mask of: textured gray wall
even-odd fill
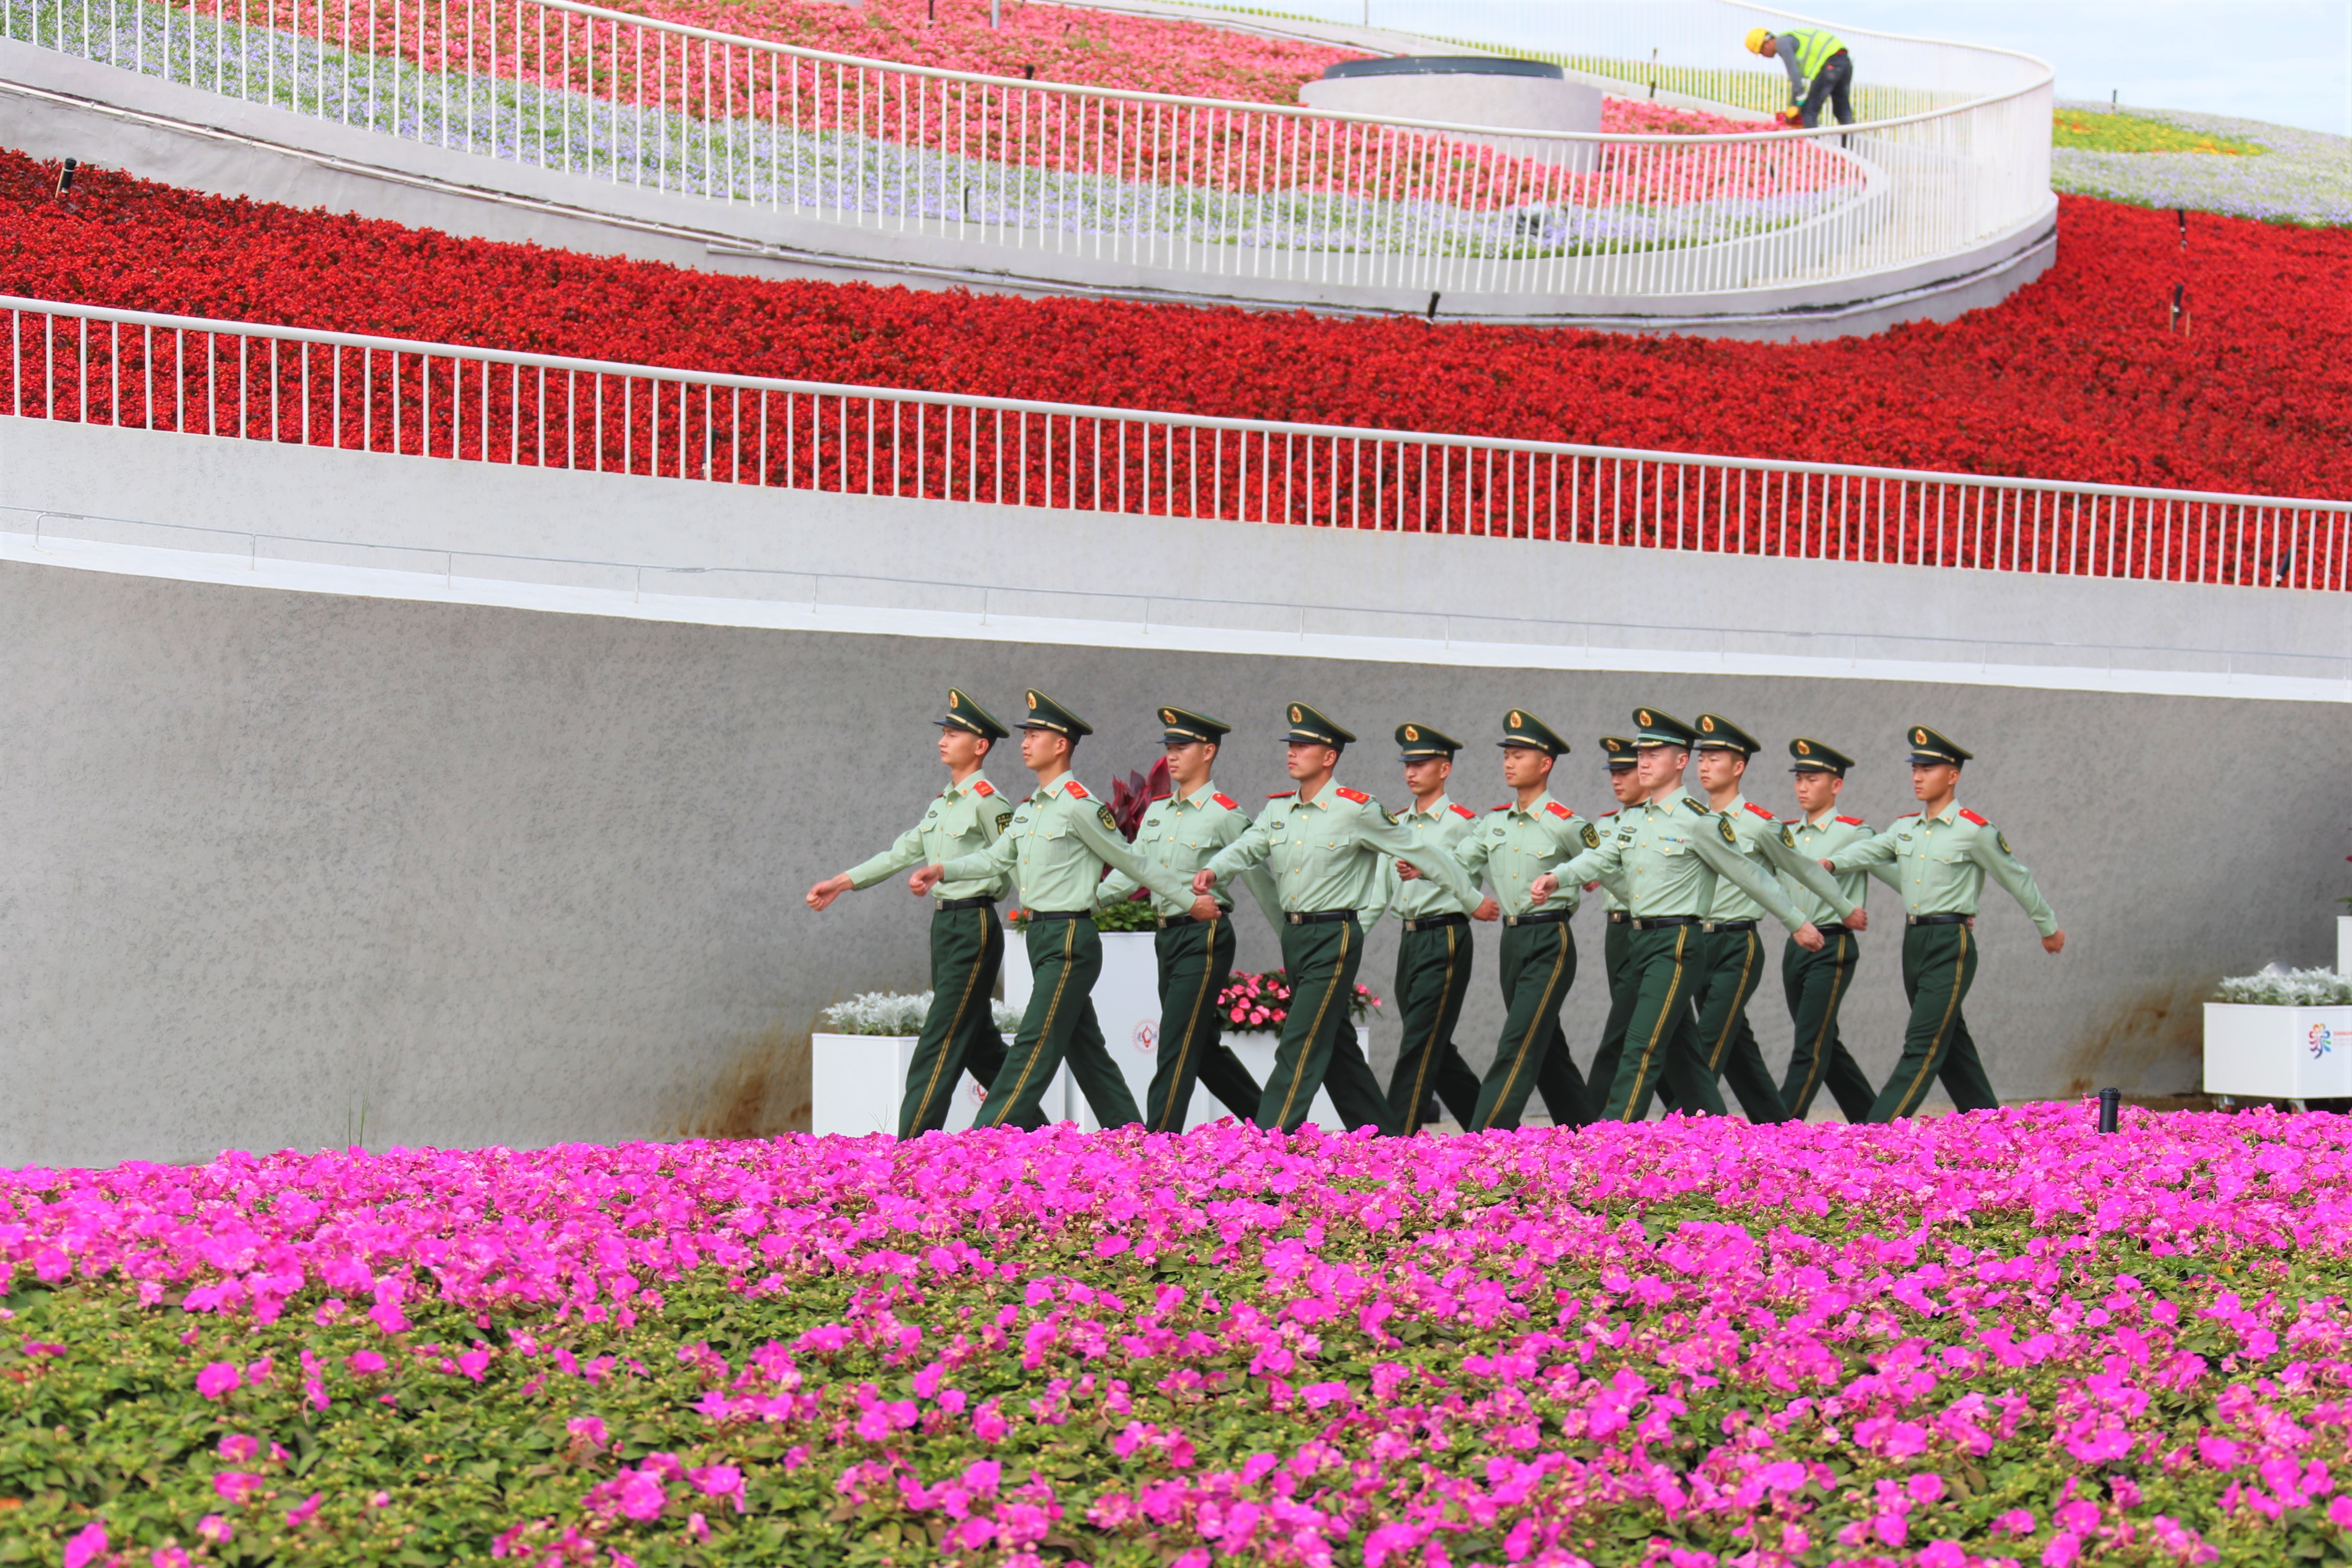
[[[1415,717],[1471,739],[1461,797],[1480,807],[1498,799],[1490,740],[1501,710],[1525,704],[1576,739],[1561,793],[1589,814],[1609,805],[1590,740],[1640,703],[1727,711],[1776,745],[1799,731],[1843,742],[1864,758],[1847,799],[1881,820],[1906,807],[1899,727],[1926,719],[1980,752],[1964,799],[2000,824],[2039,875],[2073,940],[2063,958],[2044,957],[2021,915],[1995,897],[1971,1018],[2005,1096],[2053,1095],[2107,1082],[2158,1092],[2194,1082],[2199,1001],[2213,977],[2274,959],[2325,963],[2341,870],[2343,707],[1861,681],[1551,673],[722,628],[257,590],[0,563],[0,730],[10,741],[0,788],[11,830],[0,863],[0,942],[11,958],[0,996],[0,1164],[193,1158],[226,1147],[548,1142],[777,1130],[805,1119],[805,1038],[823,1005],[856,990],[923,983],[922,907],[887,886],[811,916],[799,892],[887,840],[936,787],[929,722],[950,680],[1007,709],[1025,683],[1049,688],[1097,724],[1078,772],[1097,786],[1152,756],[1151,705],[1179,700],[1242,724],[1219,783],[1244,799],[1281,783],[1275,712],[1286,697],[1309,698],[1369,738]],[[1847,1032],[1874,1075],[1892,1064],[1901,1014],[1893,935],[1869,937]],[[1589,1057],[1602,1003],[1595,917],[1579,921],[1585,965],[1565,1015],[1570,1043]],[[1464,1039],[1481,1062],[1498,1022],[1486,930]],[[1388,747],[1364,744],[1342,775],[1394,801],[1402,795]],[[1755,1012],[1770,1057],[1784,1058],[1788,1029],[1769,987]],[[1388,990],[1393,927],[1372,942],[1366,978]],[[1244,962],[1274,962],[1271,934],[1247,918]],[[1755,793],[1778,806],[1786,781],[1770,768]]]

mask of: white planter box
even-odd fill
[[[817,1034],[812,1037],[812,1133],[858,1136],[877,1132],[895,1134],[908,1070],[918,1037]],[[985,1095],[966,1070],[954,1087],[945,1131],[971,1129]],[[1050,1121],[1066,1118],[1070,1089],[1066,1068],[1046,1091],[1043,1108]]]
[[[1091,996],[1110,1053],[1118,1065],[1139,1110],[1143,1107],[1156,1066],[1160,1017],[1154,932],[1105,932],[1101,938],[1105,962]],[[1003,973],[1004,997],[1009,1005],[1025,1008],[1033,984],[1024,936],[1009,931]],[[1271,1069],[1278,1037],[1270,1033],[1224,1037],[1261,1086]],[[1213,1096],[1196,1085],[1188,1117],[1187,1131],[1230,1114]],[[1310,1123],[1335,1131],[1345,1130],[1326,1092],[1319,1087],[1308,1116]],[[1089,1131],[1099,1128],[1081,1092],[1073,1086],[1068,1091],[1066,1114]],[[1359,1026],[1360,1041],[1369,1058],[1371,1044],[1366,1026]],[[1049,1091],[1046,1114],[1055,1116],[1055,1101]]]
[[[2337,946],[2336,968],[2338,974],[2352,974],[2352,916],[2338,916],[2336,920]]]
[[[2352,1097],[2352,1006],[2304,1007],[2207,1003],[2204,1015],[2204,1088],[2208,1094],[2298,1100]]]

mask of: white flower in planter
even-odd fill
[[[825,1009],[823,1015],[831,1032],[852,1036],[909,1037],[919,1035],[931,1005],[933,993],[928,991],[917,994],[864,993]],[[1019,1028],[1021,1011],[1002,1002],[991,1001],[992,1018],[1000,1033],[1012,1033]]]
[[[2352,977],[2324,968],[2295,970],[2273,963],[2256,974],[2224,979],[2218,984],[2213,1001],[2229,1004],[2305,1007],[2352,1005]]]

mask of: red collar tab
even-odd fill
[[[1295,789],[1276,792],[1272,792],[1267,798],[1274,799],[1290,798],[1298,794]]]
[[[1895,820],[1900,821],[1922,816],[1925,813],[1915,811],[1900,815]]]
[[[1833,819],[1840,823],[1851,826],[1866,826],[1865,820],[1858,817],[1839,816]]]
[[[1558,818],[1566,819],[1573,816],[1572,811],[1560,803],[1554,801],[1548,804],[1547,810]]]
[[[1511,802],[1507,802],[1488,809],[1494,812],[1507,812],[1514,808],[1515,803]]]
[[[1228,811],[1239,809],[1236,802],[1222,793],[1214,793],[1212,796],[1213,801]]]
[[[1602,817],[1597,820],[1607,820],[1615,816],[1621,814],[1622,807],[1618,810],[1605,813]]]
[[[1360,805],[1370,804],[1370,798],[1367,794],[1349,787],[1340,786],[1333,792],[1341,798]]]
[[[984,797],[992,795],[995,792],[992,784],[987,781],[983,779],[975,782],[971,787],[972,792]]]
[[[1082,800],[1091,798],[1080,784],[1073,780],[1066,784],[1066,793],[1072,797]]]
[[[1471,810],[1456,803],[1452,803],[1449,808],[1457,816],[1467,820],[1475,820],[1476,814]]]
[[[1774,814],[1752,802],[1745,802],[1745,806],[1748,811],[1763,819],[1769,821],[1775,820]]]
[[[1986,819],[1973,811],[1964,808],[1957,814],[1963,819],[1976,826],[1990,826]]]

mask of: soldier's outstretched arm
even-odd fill
[[[1530,896],[1539,901],[1549,899],[1559,885],[1601,880],[1606,885],[1612,877],[1622,879],[1622,855],[1618,835],[1605,837],[1597,847],[1586,849],[1560,862],[1534,880],[1529,889]]]
[[[810,909],[822,911],[844,893],[870,887],[900,869],[919,865],[924,858],[919,828],[909,828],[897,838],[891,847],[846,870],[815,884],[805,897]]]
[[[1058,803],[1076,837],[1088,849],[1105,861],[1111,870],[1174,901],[1190,904],[1196,900],[1189,879],[1139,855],[1114,826],[1108,807],[1065,800]]]
[[[1006,836],[999,837],[985,848],[971,852],[944,863],[934,881],[987,879],[1013,871],[1017,861],[1018,840]]]
[[[1830,868],[1839,873],[1864,870],[1879,874],[1900,890],[1899,882],[1881,868],[1892,866],[1896,858],[1895,847],[1897,841],[1895,828],[1891,827],[1881,831],[1868,839],[1853,844],[1827,858]]]
[[[1719,875],[1734,882],[1799,937],[1801,946],[1816,947],[1822,940],[1801,913],[1790,902],[1776,878],[1758,865],[1738,844],[1736,830],[1726,817],[1716,815],[1692,827],[1690,842],[1695,851]],[[1813,942],[1805,942],[1802,932],[1813,931]]]
[[[1767,860],[1773,868],[1785,872],[1838,912],[1842,920],[1849,920],[1860,906],[1848,901],[1835,878],[1822,868],[1816,858],[1807,855],[1794,844],[1792,832],[1784,825],[1776,832],[1767,834],[1762,841]]]
[[[2059,934],[2058,920],[2040,890],[2032,871],[2015,858],[1999,831],[1989,826],[1979,829],[1971,845],[1971,857],[2021,905],[2045,941]]]
[[[1387,819],[1384,814],[1369,807],[1357,813],[1354,831],[1357,844],[1412,864],[1423,875],[1440,883],[1468,907],[1480,901],[1477,889],[1454,853],[1433,846],[1421,844],[1402,823]]]
[[[1140,885],[1135,879],[1114,867],[1097,886],[1096,896],[1096,908],[1106,908],[1129,900]]]
[[[1282,809],[1278,803],[1269,805],[1248,828],[1213,857],[1202,873],[1211,877],[1212,885],[1224,882],[1240,873],[1261,865],[1266,860],[1276,841],[1276,832],[1270,822]],[[1194,884],[1198,887],[1201,874],[1196,874]]]

